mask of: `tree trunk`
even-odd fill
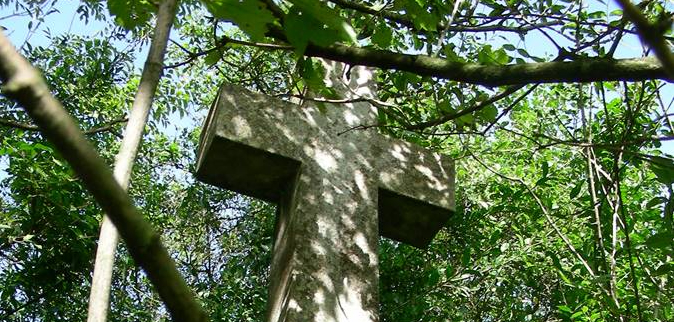
[[[163,62],[171,27],[174,19],[177,6],[177,0],[164,0],[159,7],[154,34],[137,93],[132,106],[131,113],[115,164],[114,171],[114,177],[122,188],[126,190],[129,184],[132,169],[142,137],[157,86],[163,72]],[[115,255],[119,237],[115,226],[105,214],[102,221],[95,261],[88,311],[87,322],[105,322],[108,314],[110,292]]]

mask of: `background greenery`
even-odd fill
[[[674,136],[670,116],[671,86],[659,81],[529,85],[499,101],[432,126],[414,127],[479,105],[500,90],[395,71],[378,71],[381,131],[453,156],[457,162],[457,213],[426,251],[382,239],[380,250],[381,320],[389,321],[674,321],[674,222],[672,218],[674,163],[659,147]],[[461,2],[399,0],[386,2],[364,1],[355,3],[384,10],[375,15],[345,6],[351,1],[332,1],[340,6],[319,6],[312,15],[302,15],[302,1],[287,9],[290,23],[285,30],[295,50],[267,50],[249,42],[271,42],[260,25],[274,19],[254,8],[235,16],[227,7],[257,5],[257,1],[221,1],[182,2],[165,72],[129,190],[137,204],[161,232],[180,268],[215,321],[260,321],[263,317],[274,220],[273,206],[196,182],[192,175],[200,124],[219,84],[224,80],[280,97],[302,96],[308,89],[334,99],[330,90],[323,87],[320,67],[309,58],[297,58],[309,42],[358,41],[362,46],[433,55],[456,61],[495,65],[621,55],[620,42],[634,46],[637,40],[633,28],[612,3],[567,1],[495,1]],[[38,132],[18,106],[2,98],[0,105],[0,161],[8,165],[0,185],[0,321],[83,321],[101,213],[67,165]],[[96,35],[48,35],[48,44],[23,45],[23,55],[42,69],[54,93],[72,113],[110,164],[116,153],[125,117],[139,81],[139,70],[133,63],[138,50],[147,44],[154,5],[146,1],[115,0],[106,2],[85,1],[79,4],[76,20],[105,27]],[[122,248],[117,260],[110,320],[166,320],[168,315],[145,277]],[[41,19],[59,13],[50,1],[0,0],[3,10],[25,16],[30,30],[42,32]],[[654,20],[672,17],[671,3],[645,0],[640,8]],[[404,11],[408,26],[385,15]],[[243,32],[221,21],[229,19],[242,26]],[[321,30],[312,36],[301,32],[312,26]],[[353,25],[352,31],[338,24],[343,20]],[[439,22],[453,28],[437,29]]]

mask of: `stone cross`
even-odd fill
[[[196,175],[202,181],[278,204],[270,278],[270,289],[267,313],[267,322],[378,322],[378,240],[380,235],[419,247],[426,247],[454,210],[454,169],[452,160],[409,143],[381,136],[375,129],[354,129],[360,125],[376,123],[376,110],[366,101],[330,106],[324,109],[306,105],[301,106],[225,83],[211,109],[202,134]],[[344,81],[341,63],[324,63],[331,71],[332,86],[347,97],[371,96],[371,72],[363,68],[352,68],[349,82]]]

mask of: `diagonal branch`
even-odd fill
[[[123,117],[91,128],[83,131],[84,134],[95,134],[103,132],[111,131],[114,127],[114,125],[127,122],[129,118]],[[0,126],[3,126],[18,129],[29,131],[39,131],[39,127],[33,124],[20,122],[15,120],[4,119],[0,118]]]
[[[85,134],[95,134],[112,130],[115,127],[113,126],[122,123],[126,123],[129,119],[125,117],[91,128],[82,132]]]
[[[664,34],[665,30],[671,28],[672,20],[668,17],[664,18],[661,26],[657,24],[651,24],[638,8],[629,1],[631,0],[616,0],[622,6],[625,17],[634,23],[641,38],[642,42],[650,46],[654,51],[670,78],[674,78],[674,55],[664,39]]]
[[[170,69],[180,67],[188,64],[200,57],[205,56],[212,52],[223,48],[229,44],[233,44],[259,48],[269,50],[292,50],[294,47],[286,45],[281,45],[270,43],[251,42],[232,38],[222,35],[217,43],[214,47],[202,51],[196,52],[190,51],[174,41],[171,41],[175,44],[180,47],[181,50],[186,53],[188,57],[186,60],[173,64],[165,66],[164,69]]]
[[[519,85],[539,83],[589,82],[600,81],[637,81],[659,79],[674,81],[674,77],[670,77],[657,59],[649,58],[618,59],[602,58],[584,58],[571,61],[560,61],[503,65],[491,65],[475,63],[467,63],[423,55],[404,54],[390,51],[367,48],[354,47],[336,43],[328,46],[319,46],[309,42],[304,53],[307,56],[324,58],[349,64],[404,71],[423,76],[430,76],[450,80],[488,86]],[[281,41],[287,42],[287,37],[282,29],[274,25],[268,25],[269,30],[267,35]]]
[[[408,126],[407,129],[410,130],[421,130],[430,127],[442,124],[461,117],[462,116],[478,111],[486,107],[491,104],[504,98],[515,92],[525,85],[516,85],[507,88],[502,92],[494,96],[471,107],[462,110],[455,113],[445,115],[436,119]]]
[[[0,117],[0,125],[3,126],[22,130],[31,131],[35,131],[39,130],[39,127],[35,125],[7,119],[1,119]]]
[[[581,263],[585,269],[593,279],[597,277],[597,275],[588,262],[583,256],[575,247],[572,242],[562,231],[552,218],[547,208],[543,203],[534,190],[520,178],[513,178],[494,170],[473,154],[469,152],[470,156],[475,160],[483,167],[490,172],[502,178],[519,184],[527,190],[541,210],[547,223],[551,226],[557,235],[564,243],[569,250]],[[600,289],[607,294],[609,293],[606,288],[595,280],[595,281]]]
[[[165,303],[168,310],[175,321],[206,321],[208,317],[187,285],[161,241],[160,236],[138,210],[129,196],[117,182],[105,162],[77,127],[74,121],[58,100],[53,97],[38,70],[31,66],[14,48],[4,34],[0,31],[0,79],[3,83],[2,90],[7,97],[16,101],[25,109],[44,134],[69,163],[82,180],[84,184],[112,220],[124,239],[133,258],[145,271]]]

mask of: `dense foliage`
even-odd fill
[[[674,196],[674,162],[661,144],[674,138],[671,120],[672,86],[660,80],[542,84],[523,73],[521,85],[497,88],[390,69],[377,71],[380,131],[453,156],[457,162],[457,213],[426,251],[382,239],[380,250],[381,321],[674,321]],[[327,100],[340,99],[324,85],[321,65],[309,56],[336,42],[359,48],[432,56],[456,63],[473,63],[495,67],[551,61],[587,62],[615,57],[639,57],[637,32],[615,4],[601,1],[377,1],[239,1],[183,1],[176,22],[164,76],[129,191],[145,215],[159,228],[182,272],[215,321],[262,321],[274,220],[273,206],[196,182],[193,175],[196,146],[205,110],[222,80],[273,95],[303,99],[309,91]],[[100,211],[72,171],[17,105],[3,98],[0,106],[0,320],[17,321],[84,320]],[[126,114],[139,81],[136,49],[146,45],[155,4],[149,0],[82,1],[73,19],[105,26],[99,35],[48,34],[48,43],[32,44],[30,38],[21,49],[31,62],[42,69],[52,89],[111,165],[117,150]],[[119,253],[113,289],[110,320],[165,320],[167,314],[147,279],[124,250]],[[0,0],[4,12],[0,21],[10,32],[23,29],[42,33],[46,19],[59,14],[59,2]],[[665,40],[671,43],[671,2],[643,1],[638,7],[660,27]]]

